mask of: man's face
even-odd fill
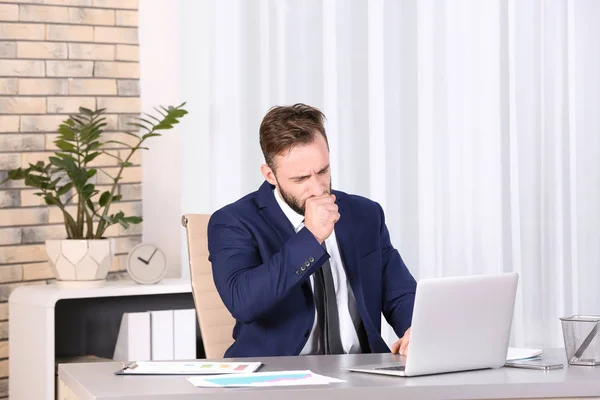
[[[281,196],[288,205],[299,214],[304,215],[306,199],[331,193],[331,182],[329,152],[326,141],[322,135],[318,134],[311,144],[295,147],[290,151],[275,157],[275,172],[263,164],[262,171],[264,176],[271,184],[275,185]]]

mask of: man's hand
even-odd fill
[[[314,236],[321,245],[329,235],[330,236],[334,228],[334,224],[340,219],[340,215],[338,212],[338,208],[335,202],[335,195],[325,194],[321,196],[312,197],[306,200],[305,207],[305,226]]]
[[[392,347],[392,354],[399,354],[402,356],[407,356],[408,348],[409,343],[410,339],[411,328],[408,328],[405,333],[404,336],[395,342]]]

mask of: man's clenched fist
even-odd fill
[[[335,195],[331,194],[324,194],[324,195],[312,197],[306,200],[305,205],[305,226],[315,237],[318,242],[322,244],[331,234],[334,228],[334,224],[340,219],[340,215],[338,212],[338,207],[335,203]]]

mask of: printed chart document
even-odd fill
[[[317,374],[309,370],[291,371],[261,372],[246,374],[219,376],[188,377],[187,380],[197,387],[264,387],[287,386],[322,385],[326,385],[332,383],[341,383],[346,381]]]
[[[149,361],[140,361],[128,364],[114,374],[121,375],[204,375],[227,374],[245,374],[254,372],[262,366],[262,362],[213,362],[191,361],[159,361],[155,362]]]
[[[525,360],[532,359],[540,358],[543,353],[542,349],[526,348],[517,348],[509,347],[507,354],[507,361]]]

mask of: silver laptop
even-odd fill
[[[350,371],[399,376],[412,376],[501,367],[505,365],[510,336],[518,279],[518,273],[505,273],[505,274],[423,279],[418,282],[412,321],[411,336],[407,357],[400,357],[399,363],[383,365],[366,365],[349,368]]]

